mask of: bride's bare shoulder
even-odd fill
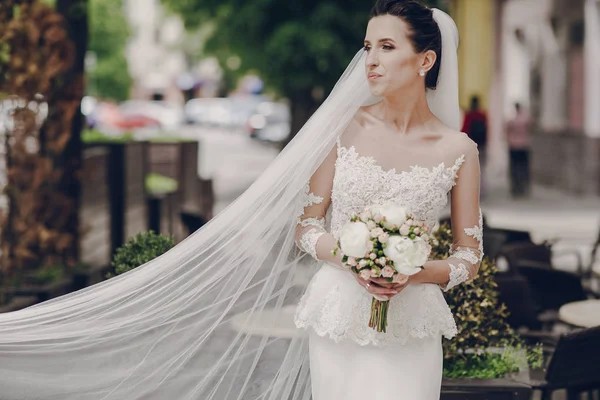
[[[464,133],[460,131],[452,129],[444,125],[440,130],[440,140],[439,144],[449,151],[457,154],[466,156],[473,153],[477,153],[478,151],[476,143]]]

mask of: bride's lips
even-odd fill
[[[382,76],[382,75],[372,72],[368,74],[368,80],[372,80],[371,81],[375,80],[380,77]]]

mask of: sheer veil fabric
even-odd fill
[[[307,183],[360,107],[378,101],[370,95],[364,69],[365,53],[361,50],[354,57],[327,99],[272,164],[243,195],[201,229],[162,256],[134,270],[91,287],[16,312],[0,315],[0,391],[2,399],[59,399],[64,400],[121,399],[310,399],[307,340],[300,335],[269,335],[300,299],[304,287],[298,284],[299,276],[309,276],[315,272],[318,263],[297,249],[294,241],[296,217],[302,213],[305,190]],[[447,14],[434,9],[434,16],[442,32],[443,54],[437,91],[427,93],[430,109],[452,129],[459,129],[458,89],[456,48],[458,43],[457,27]]]

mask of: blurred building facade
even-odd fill
[[[450,11],[458,26],[461,40],[459,48],[460,80],[460,102],[463,109],[467,108],[471,95],[479,95],[489,116],[488,164],[485,175],[490,186],[507,186],[508,153],[505,137],[505,122],[512,116],[514,103],[519,102],[529,109],[534,119],[534,138],[532,148],[532,170],[534,182],[553,187],[575,194],[600,194],[600,0],[450,0]]]
[[[202,42],[201,32],[192,37],[185,29],[182,19],[178,16],[169,12],[161,5],[160,0],[124,0],[124,11],[131,28],[132,34],[127,47],[126,55],[131,75],[134,80],[132,98],[151,99],[156,96],[163,97],[167,102],[183,103],[185,99],[184,92],[193,91],[193,96],[215,96],[217,92],[222,73],[217,60],[211,57],[197,62],[186,51],[186,46],[189,41],[195,41]]]

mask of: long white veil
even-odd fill
[[[360,106],[375,100],[370,95],[364,69],[365,56],[362,50],[357,53],[327,99],[271,165],[246,192],[205,226],[164,255],[134,270],[88,288],[15,312],[0,315],[0,397],[7,400],[22,399],[84,400],[89,399],[245,399],[310,399],[307,341],[300,335],[288,335],[293,329],[272,330],[291,322],[290,314],[305,288],[301,276],[311,277],[318,264],[297,250],[294,241],[295,219],[301,213],[305,186]],[[433,10],[442,32],[443,50],[438,89],[428,94],[432,111],[449,126],[457,128],[459,124],[456,49],[458,36],[452,19],[440,10]]]

